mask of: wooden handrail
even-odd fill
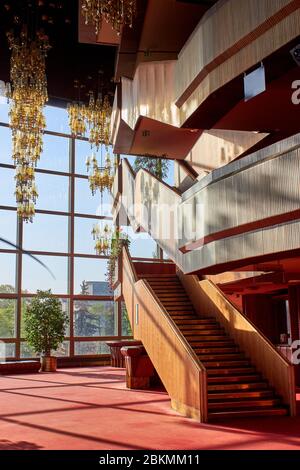
[[[230,335],[240,345],[242,350],[251,358],[258,369],[282,397],[285,404],[289,406],[291,416],[296,416],[296,403],[295,384],[294,367],[287,359],[283,357],[268,339],[258,330],[256,326],[229,301],[221,290],[209,280],[200,281],[197,276],[179,273],[180,278],[197,311],[203,315],[211,316],[212,313]]]
[[[192,417],[202,422],[207,422],[207,386],[206,369],[173,321],[164,307],[155,295],[152,289],[146,280],[138,280],[128,249],[124,247],[123,252],[123,293],[135,339],[142,341],[144,346],[164,385],[171,398],[172,407],[186,416]]]

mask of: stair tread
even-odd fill
[[[259,381],[261,381],[261,376],[258,374],[252,373],[254,374],[237,375],[212,376],[208,377],[208,384],[212,384],[213,383],[219,385],[226,383],[242,383],[246,382],[253,383]]]
[[[229,376],[237,376],[245,373],[248,374],[252,373],[256,373],[256,369],[255,368],[250,366],[245,366],[247,367],[228,368],[222,369],[224,368],[211,369],[207,370],[207,374],[209,375],[213,375],[221,378],[224,376],[222,375]]]
[[[224,402],[226,401],[216,402],[209,402],[208,405],[209,410],[217,409],[226,410],[248,408],[256,408],[269,407],[276,406],[280,404],[280,399],[276,398],[263,398],[259,399],[250,399],[230,401]]]
[[[231,399],[240,399],[242,400],[246,398],[269,398],[274,397],[274,391],[269,389],[265,390],[261,390],[243,391],[228,391],[216,393],[212,393],[210,390],[208,394],[208,399],[210,402],[221,401]]]
[[[251,390],[255,391],[267,389],[271,389],[266,381],[264,382],[259,382],[237,383],[232,383],[208,385],[208,391],[209,393],[220,392],[238,391],[238,390],[242,391],[246,391]]]
[[[203,363],[207,369],[211,369],[222,367],[231,368],[234,372],[235,368],[251,366],[251,363],[247,360],[239,360],[223,361],[215,362],[202,360]]]
[[[238,411],[240,410],[229,411],[225,411],[209,412],[208,417],[209,421],[216,419],[229,418],[258,417],[269,416],[287,416],[288,412],[287,408],[283,407],[272,407],[274,408],[262,409],[256,409],[246,410]]]

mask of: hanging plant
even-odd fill
[[[107,265],[106,279],[112,289],[115,281],[116,266],[118,259],[122,251],[123,247],[130,247],[130,241],[127,234],[124,234],[120,228],[116,228],[112,235],[111,240],[109,253],[109,257]]]

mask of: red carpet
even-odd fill
[[[60,370],[57,374],[43,374],[0,377],[1,401],[0,432],[0,449],[156,449],[205,449],[209,450],[226,449],[300,449],[300,416],[296,418],[281,417],[232,420],[223,423],[204,425],[182,417],[171,410],[168,396],[162,391],[129,391],[124,386],[124,371],[107,367],[103,368],[94,368]],[[298,399],[300,405],[300,393]]]

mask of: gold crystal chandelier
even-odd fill
[[[94,93],[90,92],[89,104],[85,111],[85,115],[87,123],[89,130],[89,141],[92,147],[94,147],[98,150],[101,144],[105,144],[106,148],[109,146],[110,130],[110,126],[112,109],[109,100],[108,95],[105,95],[102,99],[102,93],[98,93],[97,99],[95,101]]]
[[[80,99],[81,95],[81,90],[85,87],[78,80],[74,80],[74,88],[78,90],[78,97],[77,102],[71,103],[68,105],[67,109],[69,117],[69,126],[73,137],[81,137],[85,136],[87,128],[86,129],[86,124],[85,120],[86,116],[86,106],[82,103]]]
[[[88,157],[86,162],[87,170],[89,174],[89,184],[92,194],[95,195],[98,189],[102,195],[105,190],[111,191],[114,179],[115,172],[115,168],[116,164],[112,163],[110,155],[108,151],[106,156],[104,166],[102,163],[102,147],[101,149],[101,164],[102,165],[98,166],[98,161],[94,152],[91,157]]]
[[[107,256],[109,254],[109,250],[111,246],[112,229],[111,228],[108,224],[104,224],[104,228],[101,223],[94,225],[92,231],[93,238],[95,241],[95,248],[96,254],[100,256],[101,255]]]
[[[92,24],[95,28],[96,36],[101,29],[103,20],[110,24],[115,31],[120,35],[123,25],[133,26],[133,21],[136,14],[136,0],[82,0],[82,13],[85,19],[85,24]]]
[[[11,32],[7,34],[11,57],[10,69],[11,89],[7,94],[10,101],[10,127],[12,131],[12,157],[16,166],[16,173],[15,177],[16,185],[15,194],[16,198],[18,215],[26,221],[32,221],[35,213],[35,205],[38,195],[35,183],[35,167],[41,155],[43,147],[43,134],[45,127],[44,107],[48,99],[45,66],[45,61],[49,47],[48,38],[41,33],[37,33],[34,38],[29,37],[27,29],[24,25],[19,36],[14,36]]]

